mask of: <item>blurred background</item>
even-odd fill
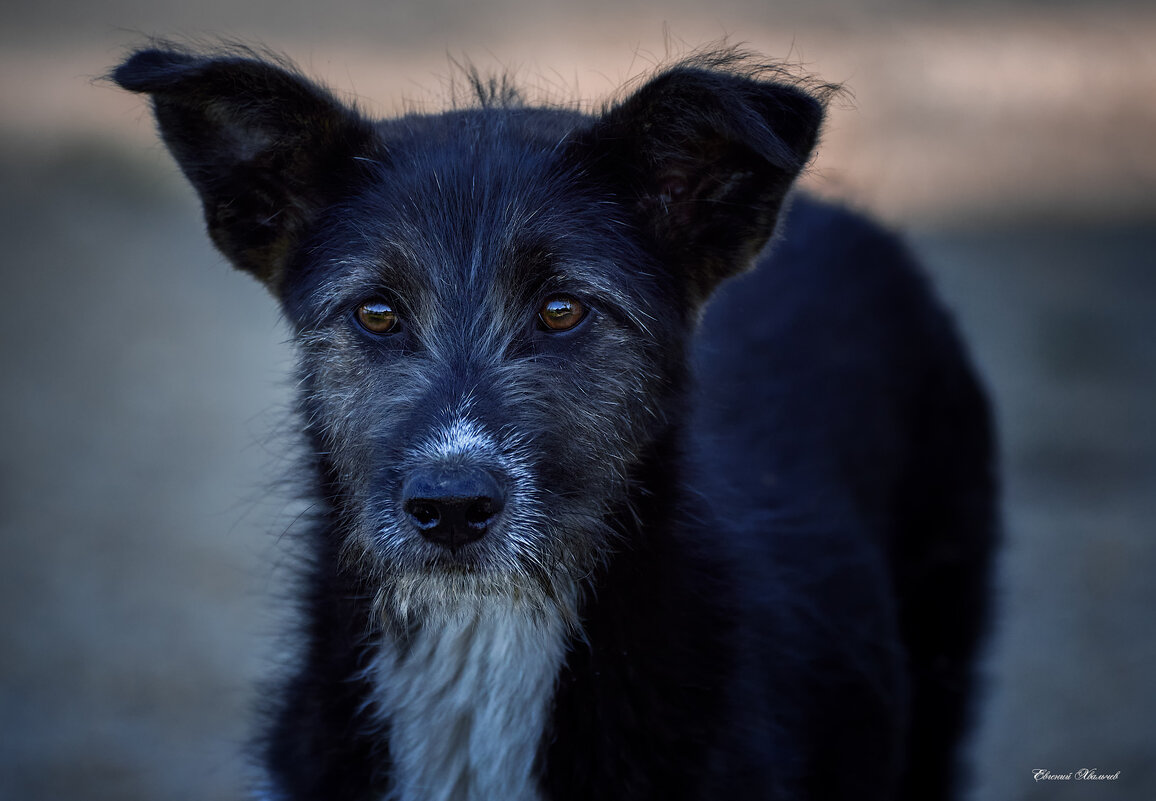
[[[596,102],[667,57],[726,37],[848,87],[831,113],[822,151],[805,184],[868,210],[907,234],[958,317],[997,402],[1005,455],[1007,540],[999,583],[1001,604],[974,747],[975,799],[1156,799],[1156,216],[1156,8],[1141,2],[884,0],[670,0],[489,0],[358,0],[348,3],[133,0],[8,0],[0,16],[0,799],[241,799],[247,775],[244,751],[257,684],[276,660],[286,583],[284,533],[297,509],[278,479],[291,455],[284,428],[290,387],[287,332],[259,285],[225,265],[202,234],[199,208],[157,140],[143,101],[95,80],[147,35],[238,39],[277,48],[373,113],[439,108],[449,100],[450,57],[517,74],[532,97]],[[1116,782],[1035,782],[1033,770],[1068,771],[1121,772]]]

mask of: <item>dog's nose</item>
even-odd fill
[[[464,467],[447,468],[436,467],[415,470],[407,479],[402,489],[402,506],[411,523],[430,541],[451,548],[455,548],[483,537],[504,506],[504,495],[496,477],[482,468]]]

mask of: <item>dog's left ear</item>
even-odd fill
[[[575,143],[597,180],[625,199],[662,260],[678,272],[693,305],[700,306],[722,279],[749,269],[775,230],[779,212],[789,188],[807,162],[816,143],[825,107],[820,101],[795,86],[687,64],[663,72],[609,111]]]
[[[124,89],[150,94],[161,136],[202,199],[209,234],[219,249],[237,267],[253,274],[277,294],[287,264],[303,235],[324,208],[342,198],[362,171],[358,157],[382,157],[370,123],[322,88],[291,69],[245,53],[204,56],[173,49],[149,49],[137,52],[113,72],[110,78]]]

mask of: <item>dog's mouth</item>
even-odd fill
[[[388,574],[418,574],[434,579],[441,577],[480,577],[510,570],[519,560],[505,540],[504,527],[496,527],[481,537],[459,537],[455,534],[446,534],[444,541],[433,541],[407,523],[392,523],[377,527],[368,549]]]
[[[485,552],[485,545],[480,542],[469,542],[455,547],[441,548],[436,552],[427,556],[424,560],[423,567],[426,571],[432,574],[463,575],[478,575],[488,572],[486,565]]]

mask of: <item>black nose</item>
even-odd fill
[[[487,470],[471,467],[435,467],[415,470],[405,482],[402,492],[402,506],[411,523],[430,541],[451,548],[455,548],[483,537],[504,505],[504,495],[498,481]]]

